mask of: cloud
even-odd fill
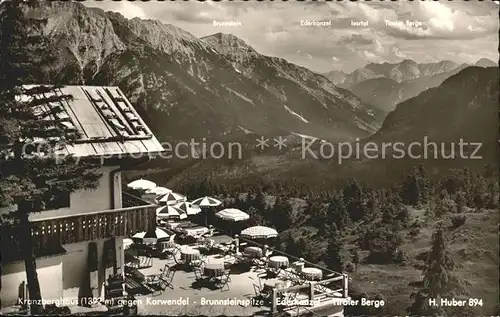
[[[479,2],[448,1],[444,2],[430,1],[382,1],[361,2],[333,1],[301,2],[241,1],[137,2],[94,1],[83,4],[120,12],[125,16],[156,19],[181,28],[199,37],[219,32],[228,33],[238,36],[262,54],[281,57],[319,72],[323,72],[335,66],[347,71],[362,67],[369,62],[380,61],[394,62],[407,58],[422,62],[431,62],[450,58],[458,63],[476,61],[483,56],[493,60],[498,59],[498,6],[489,1]],[[332,20],[332,27],[300,27],[300,20]],[[404,25],[387,26],[384,20],[423,21],[422,27],[408,27]],[[227,28],[213,27],[212,20],[241,22],[241,27]],[[368,27],[351,27],[351,21],[368,21]]]
[[[392,47],[391,49],[391,53],[396,57],[402,59],[408,58],[408,55],[404,54],[406,53],[401,52],[399,48],[397,47]]]
[[[399,20],[404,22],[411,16],[411,20],[423,23],[423,27],[410,27],[405,23],[387,26],[387,34],[396,38],[400,38],[412,40],[425,39],[471,39],[479,36],[498,33],[498,17],[491,12],[485,12],[481,10],[475,12],[470,8],[462,11],[460,7],[454,6],[449,6],[449,2],[425,1],[420,1],[413,5],[414,9],[410,15],[406,14],[405,18],[399,16],[394,20]],[[474,6],[472,2],[470,6]]]
[[[368,61],[377,62],[381,60],[381,58],[377,55],[370,51],[364,50],[362,53],[363,55]]]
[[[120,13],[125,17],[130,19],[135,17],[142,18],[147,18],[147,14],[145,12],[141,7],[130,2],[125,2],[121,1],[116,11]]]
[[[375,40],[367,38],[362,35],[358,34],[353,34],[348,36],[343,36],[338,40],[337,44],[341,45],[348,44],[353,44],[366,45],[373,44]]]

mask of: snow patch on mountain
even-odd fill
[[[236,91],[228,87],[224,86],[228,91],[236,95],[240,98],[250,103],[254,106],[255,106],[255,104],[253,100],[247,97],[239,92]]]
[[[314,141],[318,139],[319,138],[303,134],[292,132],[290,133],[293,135],[298,136],[304,139],[310,140]]]
[[[241,126],[238,126],[238,128],[242,130],[245,134],[250,134],[254,133],[254,132],[245,128]]]

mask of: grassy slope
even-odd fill
[[[467,213],[467,222],[461,227],[447,232],[449,249],[459,266],[455,273],[462,279],[469,282],[466,298],[477,298],[483,300],[483,306],[474,308],[473,315],[494,315],[498,306],[499,290],[499,274],[498,270],[499,262],[498,227],[499,217],[498,210],[489,210],[478,213]],[[420,234],[413,239],[405,242],[401,249],[408,255],[409,261],[408,265],[403,266],[397,265],[373,265],[361,264],[357,272],[350,275],[356,288],[370,295],[382,294],[386,300],[385,314],[405,314],[404,309],[412,302],[409,298],[411,290],[408,285],[411,281],[421,280],[421,273],[411,265],[419,262],[414,258],[419,254],[429,250],[434,221],[430,221],[428,225],[422,228]],[[412,214],[423,219],[423,212],[416,210]]]

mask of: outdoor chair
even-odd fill
[[[165,277],[161,277],[159,283],[161,286],[164,291],[167,287],[171,289],[174,289],[172,282],[174,278],[176,270],[170,270],[166,275]]]
[[[144,256],[139,256],[139,264],[138,268],[147,268],[153,266],[153,258],[149,255],[142,255]]]
[[[256,299],[258,299],[269,300],[271,295],[270,294],[270,293],[264,291],[262,287],[256,284],[253,284],[253,286],[255,294]]]
[[[268,269],[268,259],[267,257],[263,257],[259,259],[254,259],[254,264],[258,267],[256,268],[263,269]]]
[[[160,269],[160,273],[158,274],[154,274],[146,276],[145,277],[145,283],[147,287],[147,288],[152,290],[152,295],[155,296],[161,294],[161,292],[165,290],[166,288],[163,282],[163,279],[167,277],[170,273],[171,271],[169,266],[165,264],[164,269]]]
[[[173,249],[169,248],[165,248],[165,249],[160,250],[158,255],[159,259],[163,259],[164,260],[172,258],[174,255]]]
[[[208,277],[204,275],[203,270],[200,268],[195,268],[194,271],[196,281],[200,282],[205,281],[209,278]]]
[[[231,282],[230,274],[230,270],[225,270],[224,274],[218,281],[218,285],[221,291],[223,291],[225,286],[226,288],[227,286],[227,290],[230,290],[229,286],[229,282]]]
[[[177,254],[181,252],[180,249],[180,247],[176,246],[175,251],[173,253],[173,258],[176,264],[180,265],[184,265],[185,264],[185,260],[184,262],[180,257],[177,257]]]
[[[275,278],[277,277],[279,273],[277,269],[273,268],[268,268],[270,267],[266,268],[266,274],[267,278]]]
[[[300,274],[296,274],[292,273],[287,277],[295,284],[302,284],[306,281],[305,280]]]
[[[169,273],[170,272],[170,268],[166,263],[163,269],[160,269],[160,273],[158,274],[152,274],[145,277],[146,282],[149,283],[153,283],[157,281],[161,278],[162,278],[166,277]]]
[[[196,268],[201,268],[206,262],[206,257],[204,257],[200,255],[200,258],[195,260],[193,260],[190,262],[190,266]]]
[[[259,285],[253,284],[253,288],[254,288],[255,295],[257,298],[261,298],[263,294],[262,293],[262,289]]]

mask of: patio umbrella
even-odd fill
[[[156,187],[151,189],[150,189],[146,191],[146,194],[153,194],[159,196],[157,195],[162,195],[167,194],[172,192],[173,191],[169,189],[164,187]]]
[[[228,208],[222,210],[217,213],[216,214],[217,217],[226,220],[235,222],[240,221],[248,220],[249,219],[249,215],[242,211],[238,209],[232,208]]]
[[[186,199],[186,197],[180,194],[174,193],[175,192],[172,192],[165,194],[158,197],[157,199],[159,203],[170,205],[177,204],[178,202],[185,201]]]
[[[215,216],[221,219],[228,221],[235,222],[248,220],[250,218],[249,215],[242,211],[238,209],[232,208],[228,208],[222,210],[215,214]],[[231,226],[230,229],[230,236],[232,236],[233,232],[233,226]]]
[[[131,182],[127,184],[127,187],[131,188],[135,190],[148,190],[157,187],[156,183],[152,182],[153,181],[146,180],[141,178],[141,179],[136,180]]]
[[[193,205],[191,204],[193,203],[186,202],[182,202],[180,203],[174,205],[174,206],[182,211],[187,215],[194,215],[199,213],[200,211],[201,213],[201,209],[199,206]]]
[[[275,229],[263,226],[254,226],[248,228],[241,231],[241,236],[244,237],[252,239],[263,239],[274,238],[278,236],[278,232]]]
[[[187,218],[187,214],[185,213],[181,210],[173,206],[165,206],[157,208],[156,213],[157,219],[160,220],[175,218],[179,219],[183,219]]]
[[[139,240],[146,244],[152,243],[150,244],[152,244],[156,243],[161,240],[164,240],[169,238],[169,234],[165,231],[160,228],[155,228],[157,229],[153,231],[143,232],[138,233],[133,236],[132,235],[132,239],[137,240]]]
[[[222,202],[214,198],[205,196],[206,197],[199,198],[191,202],[194,205],[202,207],[213,207],[218,206],[222,204]]]
[[[219,206],[223,203],[217,199],[210,197],[206,196],[197,199],[191,202],[193,205],[198,206],[202,208],[206,208]],[[208,214],[205,214],[205,226],[209,225],[208,224]]]

